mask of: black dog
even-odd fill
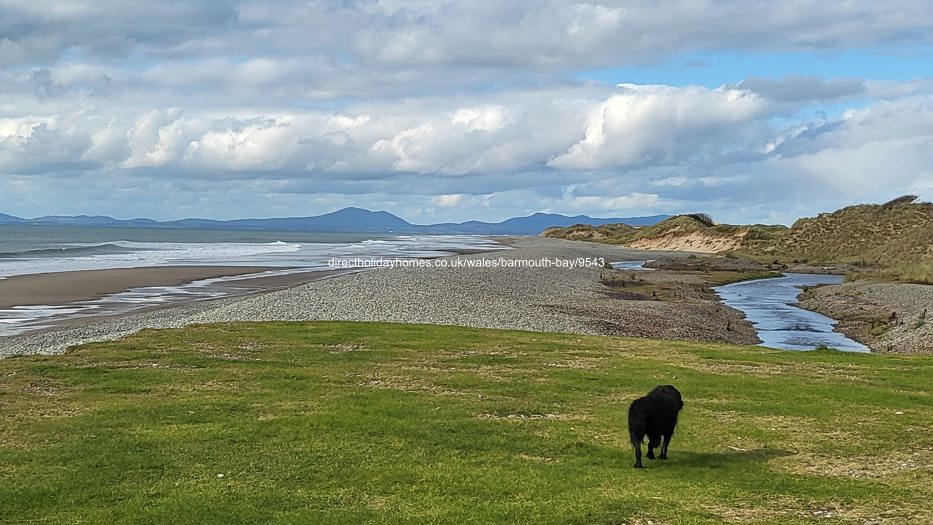
[[[635,468],[643,468],[641,446],[645,436],[649,437],[647,458],[655,459],[654,449],[660,445],[660,459],[666,460],[669,444],[674,432],[679,411],[683,408],[683,402],[679,392],[673,385],[662,385],[654,388],[647,396],[636,399],[629,407],[628,416],[628,423],[631,441],[635,449]]]

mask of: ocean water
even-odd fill
[[[95,269],[180,265],[260,266],[324,268],[331,257],[382,257],[423,258],[445,256],[460,250],[485,250],[499,245],[483,236],[455,235],[394,236],[388,235],[329,233],[190,230],[25,226],[0,225],[0,277],[28,274]]]
[[[18,275],[100,269],[192,265],[219,266],[262,266],[272,268],[259,274],[206,279],[179,286],[159,286],[136,288],[97,299],[60,305],[20,306],[0,310],[0,336],[7,336],[44,328],[63,320],[92,315],[111,315],[158,304],[215,298],[251,289],[248,280],[252,277],[332,269],[327,262],[333,258],[435,258],[465,251],[482,251],[505,248],[487,237],[464,235],[423,236],[293,232],[186,230],[0,225],[0,280]]]
[[[818,313],[793,306],[803,287],[827,284],[840,284],[843,276],[833,275],[788,273],[784,277],[744,281],[714,288],[725,304],[745,313],[748,320],[753,323],[762,342],[760,346],[791,350],[813,350],[820,345],[844,351],[869,352],[870,348],[833,330],[838,321]]]

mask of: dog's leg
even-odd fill
[[[663,444],[662,444],[659,458],[662,460],[668,459],[668,449],[669,443],[674,433],[668,433],[663,436]]]
[[[646,456],[649,459],[655,459],[654,449],[660,445],[661,439],[660,435],[653,435],[649,436],[648,449]]]
[[[641,443],[643,438],[637,436],[632,433],[631,439],[635,452],[635,461],[634,468],[643,468],[642,459]]]

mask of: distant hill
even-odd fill
[[[25,220],[20,218],[0,213],[0,224],[19,224],[25,222]]]
[[[242,219],[223,221],[204,219],[187,219],[157,223],[154,227],[169,228],[215,229],[290,231],[339,232],[386,232],[407,231],[414,226],[406,221],[390,213],[383,211],[375,212],[359,208],[350,207],[338,211],[311,217],[274,218],[264,219]]]
[[[649,225],[668,217],[664,215],[628,218],[594,218],[583,215],[570,217],[562,215],[538,213],[525,217],[518,217],[495,223],[475,221],[421,225],[413,224],[385,211],[371,211],[359,208],[351,207],[318,216],[284,218],[221,220],[194,218],[162,222],[144,218],[125,220],[104,216],[46,216],[30,219],[26,219],[0,214],[0,224],[21,224],[75,226],[154,228],[177,229],[193,229],[336,232],[427,234],[483,234],[506,235],[537,235],[550,226],[565,226],[580,222],[595,224],[620,223],[635,225]]]

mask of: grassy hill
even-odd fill
[[[933,203],[915,203],[915,197],[905,196],[885,204],[853,206],[812,218],[799,219],[790,229],[782,226],[716,224],[703,214],[676,216],[649,227],[640,228],[608,226],[597,228],[581,225],[565,228],[552,228],[545,231],[544,236],[619,244],[634,248],[690,250],[711,253],[728,253],[760,260],[810,264],[847,263],[860,268],[872,275],[924,283],[933,283]]]
[[[786,258],[791,258],[809,262],[845,262],[868,268],[878,268],[887,273],[901,276],[908,280],[933,282],[933,203],[914,203],[913,199],[901,198],[882,205],[860,205],[844,208],[835,212],[798,220],[792,227],[788,235],[779,244],[776,251]]]
[[[546,229],[541,235],[545,237],[560,238],[592,242],[597,242],[613,244],[623,244],[629,240],[636,230],[636,227],[620,223],[595,226],[584,224],[578,224],[566,227],[551,227]]]
[[[673,524],[921,523],[933,521],[932,438],[927,430],[933,417],[933,357],[778,351],[758,347],[425,326],[319,322],[212,325],[142,333],[119,342],[89,345],[61,356],[0,359],[0,523],[354,523],[524,523]],[[626,405],[655,385],[677,384],[686,403],[667,461],[650,461],[645,470],[634,470],[626,428]]]
[[[742,249],[772,241],[786,233],[788,229],[783,226],[714,224],[706,214],[677,215],[647,227],[633,227],[615,224],[596,227],[585,225],[576,225],[565,228],[548,228],[542,235],[548,237],[625,245],[632,248],[681,250],[714,253]]]

